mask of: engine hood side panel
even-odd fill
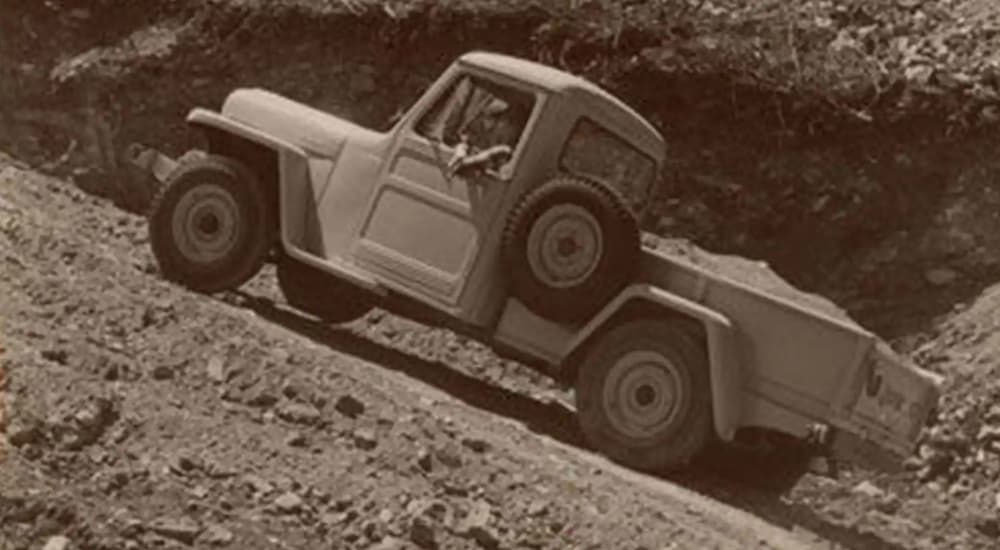
[[[331,158],[337,157],[347,141],[357,142],[362,146],[379,141],[382,135],[351,122],[269,91],[254,89],[240,89],[231,93],[223,103],[222,115],[300,146],[310,155]]]

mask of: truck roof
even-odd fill
[[[485,51],[473,51],[460,56],[459,62],[479,68],[506,75],[551,91],[572,94],[588,103],[591,107],[602,111],[622,125],[640,142],[640,147],[650,154],[659,162],[665,155],[665,142],[660,132],[641,115],[618,98],[586,79],[546,65],[525,59]]]

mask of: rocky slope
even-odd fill
[[[774,527],[750,515],[652,479],[643,480],[581,450],[571,415],[536,377],[442,331],[429,331],[376,313],[348,328],[327,328],[272,302],[273,280],[267,272],[241,293],[210,298],[191,294],[156,278],[143,221],[64,183],[31,172],[0,158],[0,318],[3,322],[2,386],[5,409],[0,477],[0,547],[105,549],[166,547],[295,548],[742,548],[748,539],[763,547],[795,548],[821,540]]]

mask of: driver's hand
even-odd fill
[[[468,144],[463,141],[456,146],[452,157],[448,164],[448,171],[453,174],[461,167],[468,156]]]

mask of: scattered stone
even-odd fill
[[[344,395],[338,399],[334,407],[337,411],[345,416],[352,418],[356,418],[365,412],[365,405],[351,395]]]
[[[197,485],[191,490],[191,494],[196,498],[203,499],[208,496],[209,492],[208,488],[202,485]]]
[[[200,540],[207,544],[215,546],[225,546],[231,543],[234,537],[233,533],[224,527],[214,524],[208,526],[203,533]]]
[[[286,445],[293,447],[306,447],[308,442],[306,436],[300,432],[295,431],[288,436],[285,441]]]
[[[225,366],[223,361],[219,356],[214,356],[209,360],[206,368],[209,379],[217,383],[221,383],[225,381]]]
[[[75,8],[68,11],[67,13],[71,18],[76,19],[80,21],[84,21],[91,18],[91,11],[86,8]]]
[[[462,466],[463,462],[460,454],[449,448],[440,448],[435,451],[434,455],[438,462],[452,468],[458,468]]]
[[[901,505],[900,499],[894,494],[889,493],[885,495],[878,500],[875,505],[875,509],[885,514],[895,514],[899,509]]]
[[[427,472],[431,472],[433,465],[433,460],[431,454],[425,449],[420,449],[417,456],[417,464],[423,471]]]
[[[531,502],[528,507],[527,511],[529,516],[536,517],[542,516],[546,514],[548,510],[548,504],[545,500],[537,499]]]
[[[163,365],[158,365],[152,371],[151,375],[154,380],[165,380],[173,378],[174,374],[174,370],[171,366]]]
[[[968,478],[963,477],[950,486],[948,490],[949,495],[958,498],[968,495],[974,488],[973,482]]]
[[[259,387],[250,390],[246,402],[249,406],[264,408],[270,407],[277,403],[278,399],[275,395],[271,393],[269,388],[265,387]]]
[[[954,271],[947,268],[935,268],[937,269],[932,269],[925,272],[925,279],[930,283],[936,286],[944,286],[952,283],[958,278],[958,274]]]
[[[186,544],[192,544],[202,529],[196,522],[186,518],[177,519],[169,518],[160,518],[147,525],[150,530],[164,537],[176,540]]]
[[[490,444],[483,440],[475,438],[463,438],[462,443],[465,447],[475,452],[480,453],[484,453],[490,449]]]
[[[276,508],[279,512],[288,514],[295,513],[301,510],[303,503],[302,499],[296,494],[292,492],[286,492],[275,499],[274,504]]]
[[[991,406],[986,414],[985,413],[984,419],[987,423],[994,424],[1000,423],[1000,404],[996,404]]]
[[[284,402],[276,411],[277,416],[283,420],[294,423],[310,425],[318,423],[321,419],[321,412],[313,406],[309,404],[294,402]]]
[[[57,535],[49,538],[43,548],[43,550],[67,550],[71,542],[69,538],[61,535]]]
[[[8,442],[15,447],[19,447],[23,445],[38,443],[42,436],[42,431],[38,422],[26,419],[12,418],[7,426],[6,435]]]
[[[359,428],[353,432],[353,439],[356,446],[363,450],[373,450],[377,445],[377,440],[375,432],[373,430],[366,428]]]
[[[975,527],[979,532],[988,537],[993,538],[1000,538],[1000,519],[993,517],[989,517],[976,522]]]
[[[883,497],[885,493],[879,488],[870,482],[868,481],[863,481],[852,488],[852,493],[859,494],[875,499]]]
[[[422,516],[416,516],[410,521],[409,537],[412,542],[421,548],[428,549],[436,549],[438,546],[435,529],[430,520]]]
[[[253,474],[249,474],[244,479],[245,483],[251,487],[258,495],[266,495],[274,490],[274,485],[260,477]]]
[[[407,544],[405,540],[392,536],[385,537],[379,542],[370,547],[369,550],[405,550]]]
[[[68,362],[69,355],[66,349],[52,349],[48,350],[41,351],[41,356],[44,360],[62,365],[66,365]]]
[[[1000,440],[1000,425],[983,425],[980,429],[977,435],[977,441],[984,443]]]
[[[494,529],[484,526],[474,526],[467,533],[468,537],[477,542],[480,547],[489,550],[496,550],[500,545],[500,540]]]
[[[479,500],[473,503],[472,507],[468,512],[465,518],[462,519],[457,528],[458,534],[465,534],[477,527],[484,527],[488,526],[492,512],[490,505],[484,501]]]
[[[177,454],[172,457],[169,464],[170,470],[178,474],[185,475],[189,474],[197,470],[201,469],[201,465],[199,461],[183,454]]]

